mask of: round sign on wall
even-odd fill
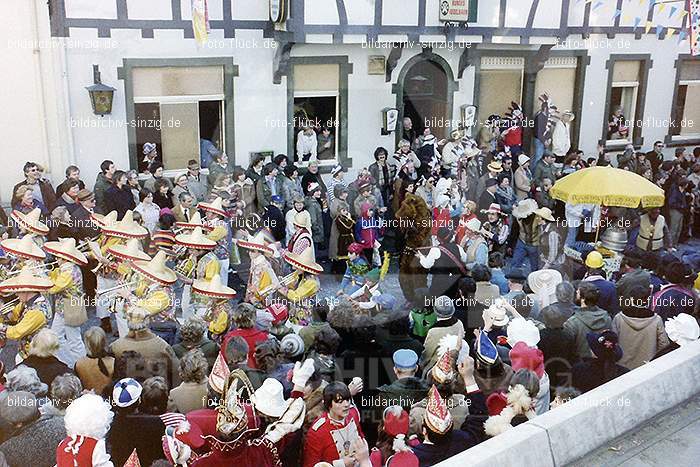
[[[272,22],[278,23],[282,22],[286,20],[286,0],[270,0],[269,8],[270,12],[270,18]]]

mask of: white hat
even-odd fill
[[[508,325],[509,319],[506,313],[506,309],[504,307],[494,303],[486,309],[486,313],[493,318],[493,325],[501,327]]]
[[[508,344],[512,347],[519,342],[523,342],[530,347],[535,347],[540,340],[540,332],[533,322],[520,318],[516,318],[512,320],[507,328],[507,336]]]
[[[148,142],[143,145],[143,154],[146,155],[150,153],[155,149],[156,149],[156,144],[149,142]]]
[[[342,171],[343,171],[343,167],[341,165],[337,165],[332,169],[331,170],[331,176],[335,176],[338,173]]]
[[[533,271],[528,276],[528,284],[531,290],[536,294],[540,292],[540,291],[552,289],[562,282],[562,276],[559,271],[552,269],[543,269],[541,270]]]
[[[539,207],[536,201],[532,198],[528,198],[520,201],[513,207],[512,212],[513,216],[520,219],[525,219],[536,211]]]
[[[290,333],[283,337],[280,344],[280,348],[285,355],[289,357],[295,357],[301,355],[304,351],[305,348],[303,340],[298,334],[294,333]]]
[[[114,387],[112,395],[113,401],[114,404],[122,408],[131,406],[139,400],[142,390],[142,385],[132,378],[124,378],[117,382]]]
[[[665,324],[665,329],[669,339],[680,346],[684,346],[697,340],[700,338],[700,327],[696,319],[685,313],[681,313],[675,317],[668,319]]]
[[[476,218],[472,218],[466,223],[465,227],[469,230],[475,232],[479,232],[481,228],[481,221],[480,221]]]
[[[521,166],[530,161],[530,157],[525,154],[520,154],[518,157],[518,164]]]
[[[261,387],[256,390],[251,397],[251,399],[257,411],[270,417],[279,418],[288,407],[288,402],[284,399],[283,392],[283,386],[279,381],[273,378],[267,378],[263,383]]]

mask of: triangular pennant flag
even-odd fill
[[[602,1],[598,1],[593,7],[592,10],[594,11],[596,10],[603,5],[603,3]]]
[[[682,29],[679,33],[678,43],[679,43],[685,40],[686,36],[687,36],[687,32],[683,30]]]
[[[141,466],[137,453],[136,449],[134,449],[129,457],[125,463],[123,467],[141,467]]]
[[[673,6],[671,6],[669,13],[669,18],[673,17],[673,16],[678,9],[677,7]]]
[[[622,10],[618,9],[616,9],[613,15],[613,19],[617,18],[617,17],[621,16],[622,12]]]
[[[664,27],[661,25],[657,25],[656,30],[656,34],[659,39],[661,38],[661,33],[662,35],[663,29]]]
[[[653,27],[653,23],[651,21],[647,21],[645,28],[645,34],[648,34],[652,27]]]
[[[667,37],[672,36],[675,32],[675,28],[668,28],[667,31]]]
[[[663,12],[666,7],[666,4],[664,3],[660,3],[659,6],[658,13]]]
[[[640,17],[636,17],[634,23],[634,27],[635,31],[636,29],[639,25],[641,21],[641,19]]]

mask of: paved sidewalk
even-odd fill
[[[582,459],[569,465],[577,467],[592,466],[600,467],[609,466],[640,467],[659,466],[688,467],[697,467],[700,463],[700,407],[700,394],[688,401],[658,416],[623,436],[610,442],[598,450],[591,453]]]

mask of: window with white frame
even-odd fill
[[[674,140],[680,140],[690,138],[696,138],[700,137],[700,60],[680,60],[679,83],[676,92],[676,100],[674,104],[674,114],[672,118],[671,134]]]
[[[138,67],[133,69],[133,95],[135,114],[136,139],[134,144],[139,163],[137,168],[141,172],[147,168],[142,149],[146,142],[155,143],[166,170],[181,170],[186,168],[189,160],[208,160],[206,156],[202,159],[202,152],[208,153],[207,149],[213,146],[220,151],[225,152],[224,137],[224,71],[222,66],[212,66],[186,67],[169,66],[165,67]]]
[[[637,60],[619,60],[614,62],[613,79],[610,94],[610,100],[607,112],[607,141],[614,143],[631,143],[635,137],[636,125],[637,105],[640,82],[640,76],[641,62]]]
[[[504,115],[511,106],[511,102],[522,104],[522,96],[524,69],[524,57],[482,57],[481,61],[479,103],[479,119],[482,124],[491,115]]]
[[[339,97],[340,85],[340,64],[299,64],[294,66],[294,155],[295,165],[306,166],[310,160],[317,160],[320,165],[335,166],[338,162],[338,135],[340,127]]]

